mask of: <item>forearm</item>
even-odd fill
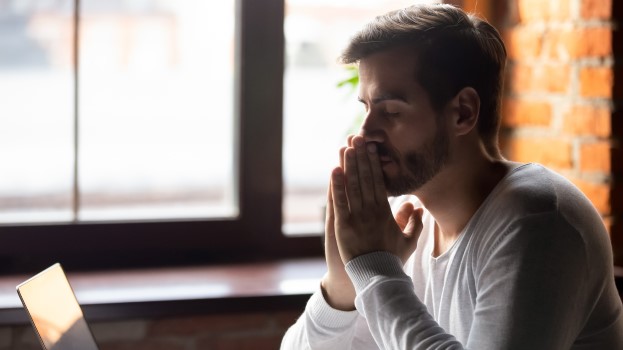
[[[304,313],[290,329],[286,332],[281,345],[281,350],[318,350],[351,349],[355,331],[356,320],[358,316],[357,311],[342,311],[331,308],[324,299],[319,288],[312,296],[307,305]]]
[[[400,259],[391,254],[383,252],[376,252],[353,259],[346,267],[357,291],[356,305],[358,310],[367,320],[369,328],[378,346],[383,349],[463,349],[462,345],[451,335],[447,333],[437,323],[427,311],[425,305],[421,303],[415,294],[411,280],[403,271]]]

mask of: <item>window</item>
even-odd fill
[[[0,222],[5,223],[64,220],[70,220],[72,216],[73,158],[73,78],[71,70],[71,37],[68,32],[72,22],[71,11],[66,3],[44,6],[32,2],[4,1],[0,6],[0,92],[4,97],[0,109],[0,192]],[[49,18],[55,18],[55,23],[50,25]]]
[[[322,254],[319,237],[291,237],[282,235],[282,221],[305,233],[320,233],[328,170],[349,128],[356,128],[357,109],[354,96],[334,87],[347,73],[334,63],[343,42],[326,40],[333,29],[341,41],[364,21],[389,8],[405,6],[405,1],[290,1],[276,0],[235,0],[215,2],[192,0],[60,0],[32,1],[10,0],[0,3],[0,90],[7,98],[0,107],[0,240],[0,273],[37,270],[59,260],[70,269],[108,268],[268,259]],[[338,127],[320,131],[312,128],[331,122]],[[311,167],[303,162],[304,158],[320,160]],[[319,96],[329,100],[318,104]]]
[[[281,233],[281,150],[283,71],[283,2],[278,0],[205,2],[197,1],[81,0],[27,2],[16,0],[0,3],[0,59],[2,80],[11,82],[0,86],[12,102],[1,105],[1,176],[0,272],[35,271],[58,260],[71,269],[107,268],[237,260],[252,260],[321,254],[322,248],[318,239],[286,239]]]
[[[233,84],[234,1],[224,1],[211,4],[194,1],[81,0],[78,21],[73,22],[71,1],[45,2],[10,1],[5,4],[1,46],[12,55],[0,63],[0,88],[13,97],[10,104],[1,106],[2,149],[6,150],[3,164],[9,164],[0,184],[0,195],[3,205],[0,222],[15,223],[182,218],[234,217],[238,214],[235,202]],[[77,66],[72,63],[74,39],[77,50]]]
[[[233,91],[234,1],[207,2],[195,1],[81,0],[78,53],[78,122],[78,220],[102,220],[235,217],[237,213],[235,198],[235,174],[233,164]]]

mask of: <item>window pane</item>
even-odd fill
[[[0,222],[5,223],[72,220],[73,133],[73,92],[72,53],[72,1],[26,1],[14,0],[0,2],[0,96],[3,96],[0,106]]]
[[[344,143],[348,134],[357,132],[362,116],[362,109],[356,98],[356,91],[348,86],[337,88],[338,83],[351,75],[346,69],[335,62],[351,36],[363,25],[378,15],[388,11],[413,5],[419,1],[391,0],[287,0],[285,25],[287,57],[284,100],[284,176],[285,180],[284,203],[284,232],[288,234],[322,232],[326,193],[330,171],[338,162],[338,150]]]
[[[81,193],[79,218],[85,220],[209,217],[226,217],[236,215],[235,190],[233,108],[233,61],[234,1],[165,0],[160,1],[124,0],[83,0],[80,43],[80,74],[79,99],[80,123],[79,182]]]

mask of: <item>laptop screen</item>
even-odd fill
[[[97,350],[98,348],[71,287],[61,266],[57,263],[18,286],[17,291],[44,349],[51,350]]]

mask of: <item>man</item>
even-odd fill
[[[289,329],[283,340],[282,349],[550,349],[623,349],[623,309],[614,284],[610,241],[602,221],[586,197],[564,178],[537,164],[517,164],[502,159],[497,145],[501,92],[506,53],[500,36],[492,26],[449,5],[414,6],[380,16],[354,37],[341,58],[345,63],[359,63],[361,100],[367,115],[359,135],[350,138],[340,153],[340,165],[332,173],[328,197],[325,246],[328,271],[321,282],[321,288],[312,296],[302,317]],[[413,193],[417,198],[416,204],[404,203],[393,217],[387,197]]]

